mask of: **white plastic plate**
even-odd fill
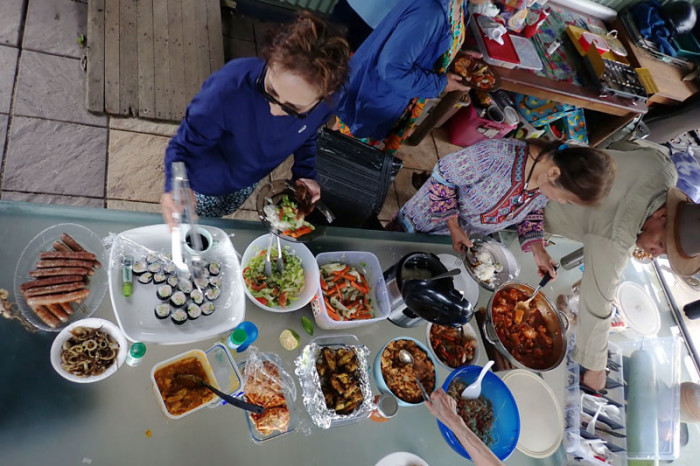
[[[120,233],[115,239],[111,250],[109,264],[109,292],[117,322],[127,338],[134,341],[163,344],[182,344],[200,341],[225,333],[243,321],[245,316],[245,299],[240,265],[234,248],[226,233],[218,228],[200,225],[211,233],[214,244],[201,256],[206,262],[217,261],[221,264],[221,295],[214,302],[216,309],[210,316],[203,315],[195,320],[189,320],[181,325],[174,324],[170,318],[162,319],[155,318],[154,309],[160,301],[156,294],[157,286],[150,284],[140,284],[134,274],[133,293],[128,299],[122,295],[121,270],[122,260],[125,254],[131,254],[136,262],[153,251],[162,255],[171,254],[171,239],[169,230],[166,224],[137,228]]]

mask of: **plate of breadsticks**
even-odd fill
[[[39,233],[27,244],[18,261],[15,271],[15,294],[17,304],[23,316],[37,328],[47,331],[59,331],[73,322],[91,316],[103,301],[107,288],[107,272],[103,266],[107,256],[101,238],[89,229],[81,225],[68,223],[51,226]]]

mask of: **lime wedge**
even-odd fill
[[[294,330],[290,329],[284,329],[280,335],[279,339],[281,344],[283,348],[290,351],[295,349],[299,347],[300,341],[300,337]]]
[[[306,316],[302,316],[301,318],[302,326],[307,333],[312,336],[313,336],[314,332],[314,325],[312,321],[307,317]]]

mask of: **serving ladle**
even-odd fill
[[[491,359],[482,369],[477,379],[463,390],[461,394],[461,398],[466,399],[475,399],[479,397],[481,393],[481,383],[483,378],[494,363]]]
[[[515,319],[516,323],[519,323],[528,315],[530,302],[534,299],[539,292],[552,278],[552,277],[547,271],[544,276],[535,289],[530,297],[524,301],[518,301],[515,306]],[[557,266],[555,270],[559,267]],[[520,319],[517,317],[520,316]]]
[[[399,350],[399,361],[406,365],[414,365],[414,359],[410,352],[406,350]],[[424,401],[430,401],[430,397],[414,370],[414,374],[415,380],[419,387]]]
[[[176,374],[174,378],[179,378],[186,382],[185,383],[191,386],[201,387],[205,387],[222,399],[233,406],[258,414],[263,414],[266,409],[262,406],[258,405],[241,400],[224,393],[212,386],[196,375],[190,374]]]

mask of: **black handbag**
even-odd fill
[[[337,218],[332,225],[350,227],[361,227],[371,218],[379,213],[384,203],[390,185],[402,165],[400,160],[358,140],[344,135],[339,132],[323,128],[320,133],[317,140],[316,169],[324,203],[332,210]]]

